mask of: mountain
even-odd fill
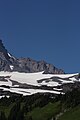
[[[0,71],[14,71],[23,72],[30,73],[44,71],[44,73],[56,74],[60,74],[64,73],[64,71],[55,67],[55,66],[46,62],[42,60],[43,61],[37,61],[30,58],[20,58],[18,59],[12,56],[5,48],[2,42],[2,40],[0,40]]]
[[[6,95],[4,94],[9,95],[11,91],[11,93],[21,94],[25,96],[26,95],[31,95],[37,93],[46,93],[61,94],[59,93],[63,94],[67,92],[67,91],[71,91],[74,88],[79,88],[80,90],[80,78],[78,73],[74,74],[43,74],[43,72],[29,73],[12,72],[6,72],[2,71],[1,73],[0,71],[0,95]]]
[[[24,96],[29,95],[31,95],[37,93],[45,93],[60,94],[64,94],[68,91],[72,91],[75,88],[80,89],[80,75],[79,73],[73,74],[64,74],[64,71],[55,67],[55,66],[46,62],[42,60],[43,61],[37,61],[30,58],[17,58],[15,57],[7,51],[2,42],[2,40],[0,40],[0,98],[6,95],[7,96],[11,96],[12,94],[16,95],[15,94],[19,95],[20,94]]]
[[[15,57],[10,53],[8,51],[4,46],[2,42],[2,40],[0,40],[0,120],[25,120],[23,119],[32,120],[80,120],[80,73],[70,74],[64,74],[64,70],[56,68],[54,65],[50,64],[43,60],[39,61],[34,60],[30,58],[17,58]]]
[[[10,65],[11,65],[17,62],[15,58],[11,55],[9,54],[7,50],[4,46],[2,42],[2,40],[0,40],[0,71],[11,71],[11,69]]]

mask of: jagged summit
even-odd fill
[[[64,71],[55,67],[54,65],[48,63],[43,60],[41,61],[37,61],[30,58],[20,58],[18,59],[12,56],[8,51],[3,44],[2,40],[0,40],[0,71],[12,71],[25,72],[30,73],[43,71],[45,71],[43,72],[47,74],[48,73],[55,74],[53,73],[57,74],[61,74],[65,72]]]
[[[30,58],[20,58],[19,60],[18,58],[19,65],[23,68],[27,68],[28,72],[37,72],[44,71],[44,73],[48,73],[55,74],[53,73],[60,74],[64,73],[64,71],[55,67],[55,66],[46,62],[42,60],[43,61],[37,61]]]
[[[0,40],[0,96],[12,96],[13,93],[15,93],[15,95],[20,94],[25,96],[26,95],[30,95],[38,93],[43,93],[60,94],[64,94],[68,91],[70,91],[75,88],[78,88],[79,90],[80,84],[80,75],[78,73],[74,74],[64,74],[63,75],[64,71],[55,67],[54,65],[50,64],[43,60],[39,61],[34,60],[30,58],[18,58],[18,59],[13,56],[7,51],[2,42],[2,40]],[[7,72],[4,72],[5,71]]]
[[[9,57],[7,53],[7,51],[4,46],[2,42],[2,40],[0,40],[0,53],[3,57],[3,54],[5,59],[9,59]]]
[[[0,40],[0,52],[8,53],[7,52],[7,51],[4,46],[2,42],[2,40]]]

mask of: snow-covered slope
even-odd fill
[[[72,86],[69,87],[70,84],[79,83],[80,81],[80,74],[76,73],[77,74],[64,74],[65,72],[61,69],[59,69],[53,65],[48,63],[47,62],[43,60],[39,61],[34,60],[30,58],[16,58],[10,53],[8,51],[5,47],[1,39],[0,41],[0,98],[6,96],[4,95],[8,96],[11,95],[15,93],[15,94],[30,95],[37,93],[43,93],[64,94],[67,90],[71,90],[72,88]],[[40,72],[41,71],[43,72]]]
[[[27,73],[11,72],[7,72],[1,71],[0,74],[0,89],[2,92],[0,94],[3,95],[1,94],[5,92],[3,91],[9,91],[13,93],[16,93],[25,95],[29,95],[37,93],[49,93],[60,94],[60,93],[64,94],[63,89],[61,88],[57,88],[66,83],[70,83],[79,82],[80,80],[78,76],[79,76],[78,73],[74,74],[59,74],[61,75],[55,74],[43,74],[44,71],[35,73]]]

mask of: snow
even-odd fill
[[[77,78],[74,77],[72,78],[68,78],[73,81],[77,81],[79,81],[75,79]]]
[[[8,52],[8,56],[11,58],[15,59],[15,57],[14,57],[9,53]]]
[[[15,85],[12,87],[19,87],[19,85]]]
[[[5,95],[1,95],[3,96],[0,96],[0,99],[5,97]]]
[[[7,76],[11,76],[12,74],[12,72],[9,72],[5,71],[7,72],[1,71],[0,72],[0,76],[5,76],[3,77]]]
[[[63,84],[66,83],[74,83],[74,81],[71,81],[59,79]]]
[[[0,99],[5,97],[9,98],[11,96],[7,96],[3,95],[1,97],[0,95]]]
[[[40,85],[44,85],[51,86],[56,86],[61,85],[57,82],[52,81],[48,82],[42,81],[44,82],[40,83]]]
[[[11,53],[8,53],[8,56],[12,58],[13,57],[9,54]]]
[[[12,72],[11,79],[13,80],[17,80],[17,82],[30,84],[31,85],[39,85],[37,86],[41,85],[37,82],[37,80],[46,79],[53,77],[56,77],[54,76],[62,78],[70,77],[74,75],[75,75],[77,74],[73,74],[67,75],[68,74],[64,75],[60,75],[48,74],[41,74],[44,72],[30,73],[22,73],[16,72]]]
[[[77,73],[73,74],[53,74],[53,78],[54,77],[67,78],[72,77],[79,74]]]
[[[10,65],[10,69],[13,70],[14,68],[14,66],[12,65]]]
[[[66,83],[74,83],[74,81],[78,80],[73,76],[78,75],[78,73],[74,74],[59,74],[61,75],[57,74],[43,74],[43,70],[42,72],[31,73],[27,73],[11,72],[7,72],[1,71],[0,74],[0,76],[2,76],[6,77],[7,81],[0,81],[0,86],[2,85],[9,86],[10,86],[10,90],[9,88],[0,87],[1,90],[2,89],[5,91],[9,91],[14,93],[14,92],[19,94],[23,94],[25,97],[25,95],[29,95],[37,93],[46,93],[46,92],[58,94],[62,93],[63,95],[63,93],[59,91],[63,89],[61,89],[53,88],[53,90],[49,90],[37,89],[25,89],[19,88],[19,85],[16,85],[16,84],[12,86],[12,81],[11,83],[10,79],[14,81],[19,83],[24,84],[24,83],[27,84],[35,86],[40,86],[44,85],[53,87],[61,85],[58,81],[54,81],[50,78],[55,77],[59,77],[60,79],[57,79],[61,82],[63,83],[61,84]],[[46,79],[43,81],[41,82],[43,83],[40,83],[36,82],[43,79]],[[48,82],[44,81],[47,79],[49,78],[49,81]],[[65,80],[65,78],[67,78],[70,77],[69,80]],[[7,76],[10,76],[10,78],[7,78]],[[62,77],[64,79],[61,79]]]
[[[12,82],[9,80],[7,81],[0,81],[0,86],[4,85],[7,86],[12,86]]]
[[[59,93],[63,94],[65,93],[57,91],[52,90],[48,90],[36,89],[25,89],[19,88],[15,88],[7,89],[9,88],[0,87],[0,89],[3,89],[3,91],[8,91],[19,94],[22,94],[23,96],[30,95],[37,93],[48,93],[61,94]]]
[[[36,81],[39,80],[46,78],[45,79],[52,77],[54,75],[48,74],[41,74],[44,72],[31,73],[25,73],[13,72],[11,78],[13,80],[17,80],[17,82],[31,84],[29,85],[33,85],[37,86],[35,85],[39,86],[38,82]]]
[[[8,98],[11,97],[7,95],[6,97]]]
[[[37,81],[43,79],[47,79],[52,77],[56,77],[65,78],[72,77],[74,78],[70,78],[70,81],[59,79],[62,83],[73,83],[73,82],[75,78],[73,76],[78,74],[62,74],[58,75],[52,74],[43,74],[43,72],[31,73],[26,73],[12,72],[5,72],[1,71],[0,74],[0,76],[10,76],[10,79],[14,81],[16,81],[23,84],[25,83],[30,85],[39,86],[43,85],[52,86],[56,86],[61,85],[59,83],[55,81],[51,81],[51,80],[48,82],[43,81],[42,83],[38,83]],[[5,82],[1,82],[0,80],[0,84],[8,84],[9,86],[9,84],[12,85],[11,81],[9,79],[8,82],[9,83]]]
[[[61,91],[63,89],[53,88],[54,90]]]

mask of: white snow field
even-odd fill
[[[11,72],[7,72],[1,71],[0,73],[0,77],[4,77],[3,76],[5,77],[7,81],[4,81],[0,80],[0,89],[2,89],[4,91],[9,91],[13,93],[14,91],[14,93],[23,94],[24,96],[27,95],[31,95],[37,93],[47,93],[45,92],[57,94],[63,93],[62,94],[64,93],[60,91],[63,89],[59,89],[55,88],[52,90],[36,89],[34,89],[30,88],[32,89],[21,88],[20,89],[19,84],[17,84],[13,85],[12,82],[12,81],[22,84],[26,84],[34,86],[40,86],[45,85],[49,87],[49,86],[52,87],[58,86],[65,83],[73,83],[78,80],[73,76],[79,75],[77,74],[79,73],[73,74],[43,74],[44,71],[35,73],[27,73]],[[57,81],[51,78],[55,78],[53,77],[57,77],[59,78],[58,81]],[[6,88],[1,85],[10,86],[10,88]],[[46,82],[47,78],[48,80],[50,81]],[[70,80],[65,79],[67,78]],[[57,82],[59,81],[62,83]],[[42,82],[37,82],[40,81]],[[79,79],[78,81],[80,81]]]
[[[65,93],[57,91],[52,90],[48,90],[36,89],[25,89],[19,88],[15,88],[7,89],[9,88],[0,87],[0,89],[3,89],[3,91],[9,91],[13,93],[23,94],[23,96],[30,95],[37,93],[48,93],[61,94],[59,93],[63,94]]]

